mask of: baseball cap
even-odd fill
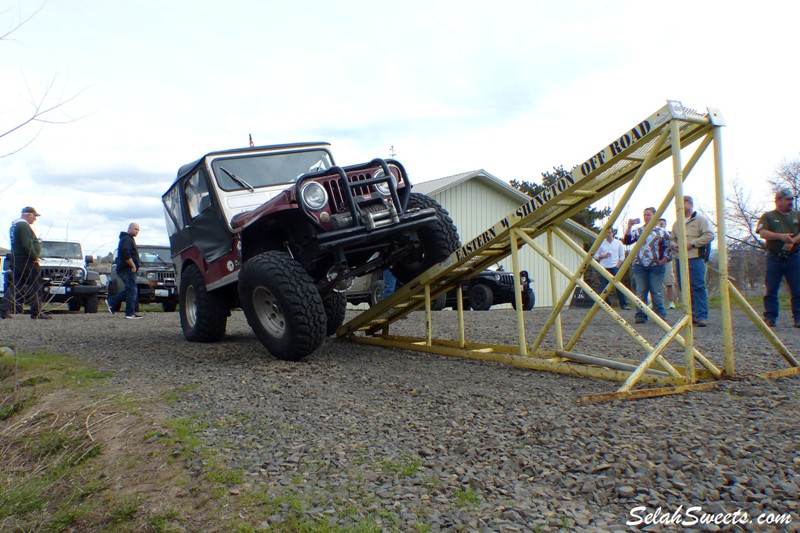
[[[791,190],[787,188],[780,188],[776,191],[775,196],[776,199],[781,199],[786,198],[791,199],[795,198]]]
[[[36,211],[34,207],[28,206],[23,208],[21,213],[23,214],[30,213],[37,217],[41,215]]]

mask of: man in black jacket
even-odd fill
[[[128,228],[128,232],[120,232],[118,251],[116,262],[116,274],[125,284],[125,290],[109,297],[106,302],[109,312],[113,314],[115,309],[125,302],[125,319],[139,319],[143,317],[135,312],[138,294],[136,279],[136,273],[139,267],[139,258],[138,249],[135,242],[135,238],[138,234],[140,229],[138,223],[132,222]]]

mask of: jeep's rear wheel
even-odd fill
[[[84,304],[84,312],[87,314],[96,314],[98,311],[99,297],[90,296],[85,299]]]
[[[477,284],[472,286],[469,292],[469,299],[470,307],[474,310],[485,311],[491,308],[493,301],[493,291],[489,286],[482,284]]]
[[[344,321],[346,310],[347,299],[344,293],[334,291],[327,295],[323,300],[323,304],[325,311],[327,321],[326,330],[326,336],[330,336],[335,334],[337,329],[341,326]]]
[[[407,283],[435,264],[445,259],[460,246],[460,242],[457,229],[447,211],[435,200],[425,195],[417,193],[410,193],[406,210],[417,209],[434,208],[437,215],[437,221],[417,230],[420,246],[416,251],[395,264],[390,271],[403,283]]]
[[[200,270],[194,265],[188,265],[181,275],[180,294],[180,317],[181,325],[185,338],[191,342],[216,342],[224,338],[229,309],[224,299],[216,293],[207,291]]]
[[[269,251],[253,257],[245,263],[239,274],[239,299],[248,323],[260,341],[275,358],[296,362],[316,350],[325,338],[327,320],[325,305],[311,278],[298,262],[285,252]]]

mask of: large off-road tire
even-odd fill
[[[81,302],[79,299],[72,297],[74,298],[70,298],[67,302],[67,307],[69,311],[79,311],[81,307]]]
[[[168,300],[170,301],[166,301],[162,302],[162,308],[164,312],[168,313],[175,312],[177,308],[178,304],[177,302],[173,300]]]
[[[297,361],[310,354],[320,346],[326,335],[327,319],[323,301],[311,278],[298,262],[285,252],[269,251],[253,257],[245,263],[239,274],[239,297],[242,308],[249,324],[258,338],[272,355],[280,360]]]
[[[382,279],[376,279],[373,283],[370,289],[369,301],[368,303],[370,307],[375,305],[383,299],[384,283]]]
[[[416,230],[421,244],[420,248],[394,265],[390,270],[400,282],[407,283],[437,263],[445,259],[460,246],[460,242],[457,229],[447,211],[435,200],[425,195],[417,193],[410,193],[406,210],[421,208],[434,208],[437,215],[437,221]]]
[[[96,314],[98,311],[99,301],[99,297],[94,296],[90,296],[85,299],[84,304],[84,312],[87,314]]]
[[[493,301],[493,292],[490,286],[482,284],[475,284],[470,288],[469,295],[469,299],[470,307],[474,310],[485,311],[491,308]]]
[[[330,336],[335,334],[337,329],[341,326],[344,321],[346,310],[347,299],[344,293],[334,291],[327,295],[323,300],[323,304],[327,321],[326,330],[326,336]]]
[[[226,300],[216,292],[208,292],[203,281],[202,274],[195,265],[190,265],[182,272],[179,292],[180,308],[180,321],[185,338],[191,342],[216,342],[224,338],[229,309]]]

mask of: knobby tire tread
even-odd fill
[[[419,193],[410,193],[407,206],[407,210],[418,208],[422,209],[433,208],[437,214],[437,221],[417,230],[421,242],[424,250],[424,255],[421,265],[407,264],[401,261],[392,268],[392,273],[403,283],[407,283],[437,263],[445,259],[461,245],[458,231],[447,210],[442,207],[437,201],[430,197]]]
[[[182,274],[180,295],[181,299],[181,308],[180,319],[185,338],[191,342],[201,342],[205,343],[218,342],[224,337],[229,309],[224,299],[215,293],[207,291],[201,274],[196,265],[189,265]],[[186,308],[183,298],[185,294],[185,287],[189,284],[193,285],[197,307],[197,319],[194,327],[189,327],[185,316]]]
[[[243,267],[239,275],[239,289],[240,301],[249,325],[261,342],[274,357],[282,360],[297,361],[310,354],[320,346],[325,337],[327,321],[322,299],[311,278],[302,266],[287,253],[279,251],[268,251],[249,259]],[[281,309],[287,321],[286,338],[275,338],[264,329],[254,310],[251,291],[258,286],[263,286],[272,292],[281,302]]]

